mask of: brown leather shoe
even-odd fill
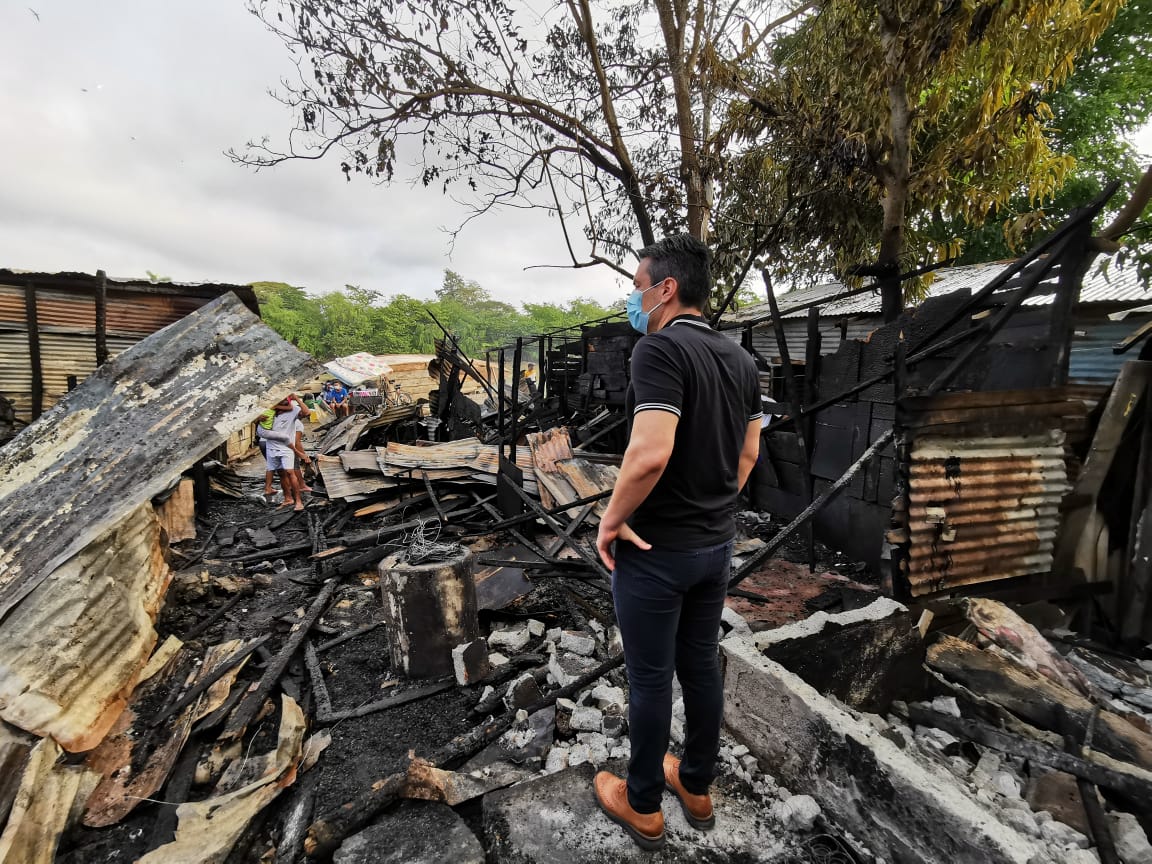
[[[705,831],[711,831],[716,823],[710,794],[697,795],[687,792],[680,781],[679,772],[681,760],[671,754],[666,754],[663,761],[663,768],[667,788],[677,795],[686,819],[693,827]]]
[[[662,810],[651,814],[642,814],[635,811],[628,802],[626,781],[608,772],[602,771],[596,774],[594,780],[594,789],[597,802],[606,815],[626,831],[643,850],[652,851],[662,848],[665,844],[664,821]]]

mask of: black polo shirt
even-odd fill
[[[762,417],[758,375],[752,358],[737,343],[711,328],[703,317],[682,314],[659,331],[639,339],[631,356],[631,381],[625,401],[630,418],[645,410],[669,411],[679,417],[672,454],[659,482],[627,522],[641,538],[655,545],[674,548],[698,548],[718,544],[734,537],[738,465],[748,424]]]

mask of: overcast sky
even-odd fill
[[[431,297],[447,267],[481,283],[499,299],[561,302],[588,295],[606,303],[624,296],[630,286],[606,268],[523,270],[526,265],[568,263],[557,222],[540,214],[511,213],[475,220],[458,240],[450,258],[446,227],[455,227],[467,213],[435,190],[398,183],[382,188],[363,178],[345,181],[337,158],[324,162],[293,162],[257,173],[228,161],[223,151],[266,135],[282,142],[294,118],[266,92],[294,70],[286,47],[236,0],[6,0],[0,4],[0,93],[4,94],[0,151],[0,267],[42,271],[105,271],[114,276],[143,276],[146,270],[180,281],[286,281],[319,293],[355,283],[384,293]]]
[[[454,227],[467,214],[436,190],[399,183],[383,188],[361,178],[346,183],[335,159],[324,162],[294,162],[257,173],[228,161],[223,151],[266,135],[282,142],[294,118],[266,92],[294,70],[287,49],[235,0],[6,0],[0,4],[0,85],[3,131],[0,135],[0,267],[42,271],[107,271],[110,275],[142,277],[147,269],[177,281],[286,281],[319,293],[354,283],[383,293],[430,298],[448,267],[486,286],[498,299],[563,301],[587,295],[606,303],[624,296],[630,286],[605,268],[524,270],[527,265],[567,263],[556,220],[524,212],[490,215],[469,225],[449,259],[446,227]],[[1152,151],[1152,135],[1141,135],[1142,150]]]

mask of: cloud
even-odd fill
[[[231,163],[223,152],[266,135],[282,141],[293,123],[290,114],[267,93],[296,71],[287,49],[235,0],[168,0],[164,2],[35,0],[39,21],[21,3],[0,6],[0,87],[6,95],[6,135],[0,137],[0,266],[43,271],[103,269],[118,276],[141,276],[147,269],[181,281],[287,281],[320,293],[354,283],[383,293],[431,297],[447,267],[481,283],[498,298],[513,303],[590,296],[608,303],[627,291],[624,281],[605,268],[524,270],[527,266],[568,262],[558,222],[539,213],[510,210],[473,221],[451,249],[446,229],[459,225],[468,212],[438,191],[400,181],[384,188],[362,178],[345,181],[337,157],[321,162],[294,162],[259,172]]]

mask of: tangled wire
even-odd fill
[[[406,549],[404,560],[411,565],[447,560],[460,554],[462,547],[457,543],[437,542],[442,528],[439,519],[419,520],[416,527],[406,534],[398,544]]]
[[[783,859],[788,864],[857,864],[857,860],[845,842],[831,834],[822,833],[806,838],[801,844],[799,849],[794,850]]]

